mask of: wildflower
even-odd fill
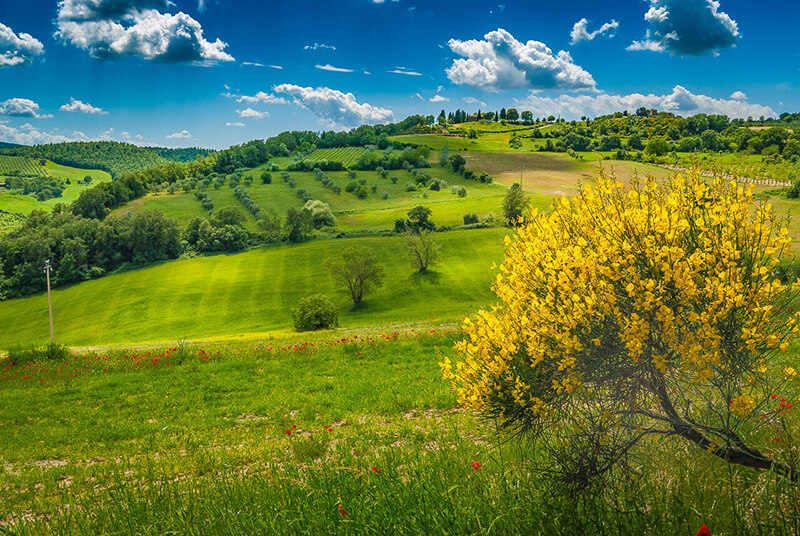
[[[374,465],[371,467],[371,471],[377,474],[378,473],[382,472],[382,469],[378,469],[376,465]]]
[[[704,524],[703,524],[700,530],[697,534],[696,536],[710,536],[710,533],[706,525]]]
[[[291,435],[292,431],[289,429],[288,429],[284,432],[288,435]]]
[[[345,518],[348,514],[344,509],[342,505],[340,504],[338,507],[341,517]]]
[[[481,464],[479,461],[473,461],[471,465],[474,470],[480,470]]]
[[[784,376],[787,381],[792,381],[797,374],[796,370],[792,367],[786,367],[783,372]]]

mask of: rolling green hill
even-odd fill
[[[264,210],[270,207],[283,217],[288,207],[301,208],[305,202],[297,196],[297,190],[306,189],[312,197],[328,203],[338,220],[339,230],[392,230],[396,219],[405,217],[410,209],[418,205],[428,206],[433,212],[432,219],[438,225],[461,225],[464,213],[476,213],[481,217],[501,213],[501,205],[506,189],[500,184],[482,184],[475,180],[466,180],[463,176],[441,167],[425,168],[433,179],[443,180],[448,184],[436,192],[426,188],[408,191],[407,183],[414,182],[414,176],[406,170],[393,170],[386,179],[373,171],[358,171],[353,179],[345,172],[329,172],[325,173],[343,190],[338,195],[315,179],[314,172],[289,172],[296,185],[294,189],[280,179],[280,172],[272,172],[272,184],[261,184],[260,176],[266,165],[244,172],[244,176],[253,176],[253,183],[246,188],[251,197]],[[192,218],[208,216],[193,192],[181,193],[153,193],[115,210],[120,213],[149,209],[157,209],[178,220],[181,226],[185,226]],[[204,190],[213,201],[215,210],[228,206],[234,206],[246,214],[251,230],[256,228],[255,218],[247,214],[227,184],[219,189],[209,187]],[[349,182],[365,180],[369,194],[362,199],[344,190]],[[463,186],[468,193],[464,198],[451,192],[453,186]],[[538,206],[547,206],[550,200],[547,195],[535,198]],[[391,177],[398,177],[396,183],[392,183]],[[376,191],[372,193],[372,186],[377,186]]]
[[[0,210],[15,214],[27,215],[32,211],[37,209],[50,210],[56,203],[69,203],[77,199],[81,192],[101,182],[111,181],[111,175],[105,171],[81,169],[62,165],[47,161],[43,167],[38,161],[25,157],[19,157],[0,155],[0,166],[5,165],[35,165],[37,174],[48,175],[62,178],[70,181],[60,197],[52,198],[45,201],[37,201],[34,197],[27,195],[20,195],[7,191],[0,191]],[[92,177],[92,182],[87,184],[82,181],[87,176]],[[0,180],[2,180],[2,173],[0,169]]]
[[[31,146],[25,146],[3,149],[1,154],[42,158],[64,165],[85,169],[101,169],[117,176],[127,171],[143,169],[171,162],[182,162],[193,161],[197,155],[206,156],[210,151],[198,148],[182,149],[166,149],[154,147],[142,147],[132,144],[107,141],[95,141],[91,142],[72,142]]]
[[[53,292],[56,337],[59,342],[75,345],[98,345],[215,337],[262,333],[291,328],[291,310],[302,297],[318,292],[329,294],[340,307],[340,322],[343,328],[424,320],[455,320],[492,300],[490,265],[500,260],[507,229],[484,229],[443,233],[437,236],[442,245],[442,263],[424,276],[415,275],[406,258],[404,239],[400,237],[383,237],[314,241],[300,245],[255,250],[235,255],[221,255],[183,260],[105,277]],[[351,311],[348,297],[337,292],[324,267],[325,259],[334,258],[350,245],[362,245],[371,248],[385,268],[387,277],[384,286],[366,297],[364,307]],[[0,302],[0,348],[8,348],[16,344],[44,343],[49,339],[46,295],[40,295]]]

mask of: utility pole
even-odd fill
[[[51,297],[50,278],[51,267],[50,260],[45,261],[44,271],[46,275],[48,297],[49,319],[51,344],[54,344],[53,314]]]

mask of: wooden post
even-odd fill
[[[51,293],[50,282],[50,275],[51,267],[50,262],[48,259],[45,263],[44,271],[46,275],[47,285],[48,298],[49,318],[50,334],[51,340],[51,344],[54,344],[53,312],[52,309]]]

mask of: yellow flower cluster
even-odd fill
[[[577,197],[560,199],[549,214],[535,214],[506,243],[506,254],[493,286],[500,303],[464,321],[465,339],[456,344],[458,363],[442,362],[443,374],[455,384],[461,404],[494,416],[514,415],[529,422],[550,417],[578,392],[584,399],[592,394],[592,386],[614,373],[680,380],[700,387],[715,378],[737,381],[765,374],[764,355],[772,349],[784,349],[797,330],[800,316],[788,313],[787,299],[793,291],[775,278],[774,269],[791,242],[787,230],[780,225],[768,203],[754,204],[752,190],[719,180],[707,185],[696,171],[686,178],[676,175],[664,184],[650,181],[629,188],[602,173],[595,185],[586,185]],[[730,407],[742,412],[751,408],[751,399],[738,397]]]

